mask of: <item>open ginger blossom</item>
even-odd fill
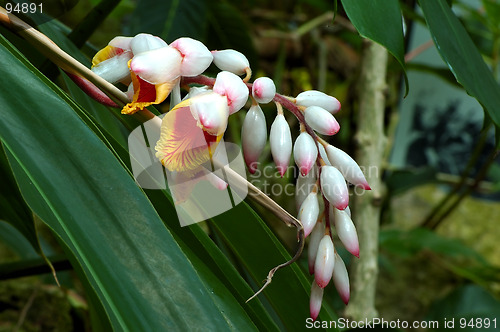
[[[126,84],[129,101],[122,109],[122,114],[131,114],[141,111],[147,106],[160,104],[170,95],[171,108],[162,119],[160,137],[155,146],[156,156],[167,170],[175,173],[178,178],[192,178],[194,174],[202,174],[216,187],[223,190],[228,184],[202,167],[210,161],[228,126],[228,117],[250,104],[242,126],[242,146],[245,163],[252,174],[259,168],[259,159],[269,139],[271,154],[281,177],[285,176],[290,167],[290,161],[294,160],[299,171],[296,187],[296,199],[298,215],[306,237],[310,237],[308,252],[309,272],[315,276],[311,280],[310,315],[315,320],[320,312],[324,290],[332,279],[340,297],[346,304],[349,300],[349,281],[347,269],[333,243],[336,236],[352,255],[359,257],[359,242],[349,208],[349,186],[357,186],[365,190],[371,189],[360,167],[348,154],[327,142],[324,138],[335,135],[341,128],[334,116],[341,108],[340,102],[334,97],[322,92],[313,90],[302,92],[295,98],[284,96],[276,92],[276,86],[270,78],[262,77],[249,84],[251,73],[250,65],[244,54],[235,50],[220,50],[210,51],[202,42],[189,38],[180,38],[168,44],[158,37],[147,34],[139,34],[134,37],[117,37],[95,55],[92,62],[92,70],[109,82]],[[265,115],[260,105],[272,102],[276,104],[276,113],[267,118],[275,118],[268,128]],[[295,116],[299,123],[298,133],[293,143],[292,133],[288,120],[288,116]],[[202,75],[212,63],[221,70],[214,79]],[[182,101],[180,92],[181,87],[189,91]]]

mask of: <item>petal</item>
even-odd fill
[[[213,87],[213,91],[218,93],[223,96],[226,96],[228,100],[228,104],[230,111],[230,115],[240,110],[245,104],[248,99],[249,94],[249,90],[245,83],[243,82],[241,78],[230,72],[226,71],[222,71],[217,75],[215,83]]]
[[[244,158],[249,170],[253,175],[257,168],[257,162],[267,142],[267,129],[265,116],[259,105],[253,105],[246,114],[242,128],[242,132],[241,136]]]
[[[181,76],[196,76],[201,74],[209,67],[213,60],[213,55],[203,43],[197,40],[187,37],[183,37],[176,40],[169,45],[174,48],[175,48],[180,52],[182,57],[181,72]]]
[[[133,38],[134,37],[130,37],[118,36],[114,38],[108,43],[108,45],[125,50],[131,51],[131,42]]]
[[[317,158],[318,154],[318,150],[315,143],[313,138],[306,132],[302,132],[297,138],[294,145],[293,151],[295,163],[297,164],[302,175],[307,175],[310,170],[314,164]]]
[[[292,148],[292,140],[291,135],[290,128],[283,114],[278,114],[275,119],[271,126],[269,139],[270,141],[271,153],[273,157],[275,163],[282,177],[286,171],[289,165]]]
[[[216,136],[221,135],[226,131],[229,113],[229,109],[227,103],[227,98],[220,95],[212,91],[206,93],[197,95],[191,98],[190,106],[190,110],[199,127],[203,128],[208,133]]]
[[[143,80],[134,73],[132,72],[131,76],[132,78],[133,90],[134,92],[132,102],[128,104],[122,109],[121,114],[132,114],[143,109],[148,106],[154,104],[158,104],[164,101],[170,93],[173,88],[178,81],[178,80],[161,84],[154,85],[147,82]]]
[[[339,131],[340,127],[337,121],[331,113],[324,109],[320,107],[316,106],[309,106],[304,110],[305,116],[305,121],[316,131],[321,134],[328,135],[334,135]]]
[[[321,185],[321,190],[323,194],[327,199],[330,203],[338,209],[343,210],[348,206],[349,200],[349,195],[347,186],[345,180],[340,172],[335,167],[331,166],[322,166],[321,169],[320,181]]]
[[[222,136],[214,136],[207,133],[197,125],[197,121],[193,117],[190,110],[190,106],[191,100],[187,100],[177,105],[175,108],[166,114],[162,121],[160,138],[155,147],[156,152],[156,156],[169,171],[185,171],[195,169],[205,162],[210,161],[211,153],[215,149]]]
[[[180,70],[182,58],[180,52],[171,47],[163,47],[154,50],[143,52],[139,54],[135,54],[129,64],[130,70],[146,82],[153,84],[160,84],[173,81],[180,77]]]
[[[298,175],[296,184],[295,197],[297,210],[300,210],[300,207],[305,199],[312,190],[313,186],[317,179],[318,173],[317,168],[314,164],[312,169],[305,177],[301,174]]]
[[[169,45],[159,37],[144,33],[140,33],[131,39],[130,43],[130,47],[135,56],[144,52],[166,47]]]
[[[97,54],[96,55],[93,60],[93,65],[91,69],[93,72],[103,78],[110,83],[114,83],[122,81],[127,83],[130,82],[131,73],[128,67],[128,63],[132,57],[132,52],[128,51],[117,53],[117,51],[122,49],[118,49],[108,46]],[[111,56],[109,59],[103,59],[107,56]],[[98,54],[102,51],[105,53]]]
[[[331,165],[339,169],[339,170],[347,181],[355,185],[358,185],[367,190],[371,189],[362,171],[359,166],[348,154],[341,150],[329,144],[326,148],[326,152]]]

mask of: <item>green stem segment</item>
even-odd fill
[[[354,260],[351,269],[351,277],[352,293],[351,300],[345,311],[346,316],[356,320],[372,319],[379,315],[375,307],[375,297],[378,268],[378,242],[379,226],[383,185],[381,179],[381,174],[365,174],[372,190],[364,192],[362,196],[354,196],[355,210],[356,216],[352,219],[358,221],[356,225],[360,244],[360,258]],[[365,40],[359,89],[359,95],[360,101],[358,113],[358,126],[356,136],[356,141],[358,145],[356,159],[360,165],[371,166],[366,169],[382,169],[386,140],[384,129],[385,94],[386,84],[386,75],[388,55],[385,48],[369,40]]]

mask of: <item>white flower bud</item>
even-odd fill
[[[310,170],[316,161],[318,154],[318,150],[316,144],[314,140],[308,133],[304,131],[297,138],[295,142],[293,150],[295,162],[299,168],[301,175],[307,175]]]
[[[299,175],[297,179],[296,185],[295,196],[297,210],[300,210],[300,207],[305,199],[311,191],[317,179],[318,174],[318,170],[315,164],[312,169],[306,176]]]
[[[217,136],[223,134],[226,130],[229,113],[226,97],[220,96],[219,94],[212,92],[208,92],[203,94],[200,94],[190,99],[190,110],[199,127],[203,128],[209,134]]]
[[[301,93],[296,97],[296,101],[297,105],[308,107],[311,106],[318,106],[323,108],[329,112],[333,114],[337,113],[340,110],[341,106],[340,102],[334,97],[328,95],[322,92],[314,90],[308,90],[310,91],[305,91]]]
[[[243,75],[247,70],[247,68],[250,68],[249,62],[245,56],[241,53],[235,50],[229,49],[228,50],[212,51],[213,59],[214,64],[220,69],[224,71],[228,71],[237,75]]]
[[[313,320],[316,320],[319,314],[321,308],[324,289],[318,286],[314,280],[312,283],[310,298],[310,315]]]
[[[335,259],[335,252],[333,243],[331,238],[329,234],[324,235],[319,244],[314,268],[315,280],[319,287],[323,288],[327,286],[331,279],[333,274]]]
[[[364,175],[359,166],[348,154],[341,150],[329,144],[326,148],[326,152],[329,160],[331,164],[337,168],[342,174],[347,181],[355,185],[358,185],[367,190],[371,189]]]
[[[260,77],[254,81],[252,88],[252,94],[254,99],[259,103],[268,103],[273,100],[276,93],[276,88],[274,82],[270,78],[266,77]]]
[[[320,107],[316,106],[310,106],[305,109],[305,121],[316,131],[321,134],[328,135],[334,135],[339,131],[340,127],[333,115],[324,109]]]
[[[180,76],[180,68],[182,59],[180,53],[175,49],[167,46],[144,52],[134,55],[130,63],[130,70],[131,70],[142,79],[151,84],[159,84],[173,81]]]
[[[324,235],[325,231],[325,222],[317,222],[312,231],[309,238],[310,238],[308,249],[308,262],[309,272],[311,275],[314,274],[314,267],[318,249],[320,242]]]
[[[322,166],[321,169],[320,181],[321,183],[321,190],[323,194],[330,203],[338,209],[343,210],[348,206],[349,199],[349,195],[347,186],[345,180],[342,175],[335,167],[331,166]]]
[[[270,141],[271,153],[273,157],[275,163],[279,171],[282,177],[286,171],[289,164],[292,148],[292,141],[290,129],[288,123],[285,118],[283,114],[278,114],[275,119],[271,126],[270,133]]]
[[[259,105],[252,105],[246,115],[242,128],[242,132],[241,136],[244,158],[250,173],[255,173],[257,166],[257,162],[267,142],[267,130],[265,116]]]
[[[355,256],[359,258],[359,244],[356,229],[352,221],[347,212],[334,208],[335,218],[335,227],[338,236],[342,243],[349,252]]]
[[[345,264],[340,256],[336,252],[335,257],[335,267],[333,273],[332,279],[337,290],[341,298],[346,305],[348,304],[350,296],[350,284],[347,270]]]
[[[316,192],[311,192],[306,198],[303,202],[299,211],[298,218],[301,222],[304,228],[305,238],[309,235],[313,229],[317,221],[319,214],[319,205]]]

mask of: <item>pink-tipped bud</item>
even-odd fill
[[[226,131],[229,112],[226,97],[220,96],[219,94],[212,92],[208,92],[191,97],[190,107],[190,111],[197,123],[197,125],[208,133],[217,136],[222,134]]]
[[[328,95],[322,92],[314,90],[308,90],[310,91],[305,91],[301,93],[296,97],[296,101],[297,105],[308,107],[311,106],[317,106],[321,107],[326,110],[332,114],[336,113],[340,110],[341,106],[340,102],[334,97]]]
[[[268,103],[273,100],[276,93],[276,88],[274,82],[270,78],[266,77],[262,77],[255,80],[252,87],[252,95],[255,100],[259,103]]]
[[[302,204],[298,214],[298,218],[301,222],[303,224],[305,236],[306,238],[310,234],[314,227],[317,221],[319,214],[319,205],[316,192],[311,192],[306,198]]]
[[[332,277],[334,268],[335,258],[335,252],[333,242],[329,234],[324,235],[319,244],[316,258],[314,268],[315,280],[318,285],[322,288],[326,287],[330,281]]]
[[[227,97],[230,114],[232,114],[240,110],[245,104],[248,99],[249,93],[248,88],[241,78],[232,73],[228,71],[221,71],[217,76],[213,87],[213,91],[223,96]]]
[[[290,129],[288,124],[283,114],[278,114],[275,119],[271,126],[269,138],[272,156],[280,174],[282,178],[289,165],[292,148],[292,141]]]
[[[310,106],[305,109],[305,121],[316,131],[321,134],[328,135],[334,135],[339,131],[340,127],[337,121],[331,113],[320,107],[316,106]]]
[[[359,258],[359,244],[356,229],[351,219],[347,213],[342,210],[335,209],[335,227],[338,236],[341,241],[345,247],[350,253]]]
[[[296,206],[297,210],[300,210],[300,207],[305,199],[311,191],[317,179],[318,171],[316,165],[314,165],[311,171],[305,176],[299,175],[297,179],[296,186],[295,194]]]
[[[294,158],[295,162],[299,168],[301,175],[307,175],[316,161],[318,154],[318,150],[316,144],[314,140],[308,133],[304,131],[297,138],[295,142],[293,150]]]
[[[314,280],[312,283],[310,299],[310,315],[313,320],[316,320],[319,314],[321,308],[324,289],[318,286]]]
[[[259,105],[252,105],[246,115],[242,128],[241,138],[244,157],[247,166],[252,175],[257,169],[257,162],[267,142],[267,130],[265,116]]]
[[[228,71],[237,75],[241,75],[245,73],[250,67],[248,59],[241,53],[235,50],[229,49],[228,50],[212,51],[213,59],[214,64],[220,69],[224,71]]]
[[[324,235],[325,229],[325,222],[317,222],[312,231],[309,238],[310,238],[309,242],[308,251],[308,262],[309,272],[311,275],[314,274],[314,267],[317,254],[320,241]]]
[[[355,185],[361,186],[363,188],[367,190],[371,189],[362,171],[359,166],[348,154],[341,150],[329,144],[326,148],[326,152],[329,160],[331,164],[337,168],[342,174],[347,181]]]
[[[321,169],[320,181],[321,183],[321,190],[323,194],[331,204],[338,209],[342,210],[348,207],[349,199],[349,195],[347,186],[345,180],[340,172],[335,167],[331,166],[323,166]]]
[[[126,43],[129,42],[130,47],[135,56],[136,55],[145,52],[169,46],[168,44],[160,38],[146,33],[141,33],[133,37],[130,41],[126,40],[124,41],[116,40],[116,44],[124,42]]]
[[[181,76],[196,76],[201,74],[209,67],[212,62],[213,58],[212,54],[204,44],[197,40],[187,37],[183,37],[176,40],[169,45],[176,49],[180,52],[182,57],[181,72]]]
[[[345,264],[340,256],[336,252],[335,257],[335,267],[333,273],[332,279],[337,290],[343,302],[347,305],[349,301],[350,297],[350,286],[348,274]]]

